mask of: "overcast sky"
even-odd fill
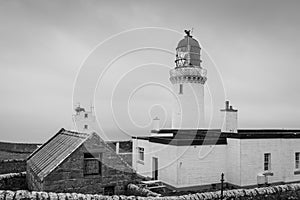
[[[253,1],[232,0],[220,1],[93,1],[59,0],[55,1],[31,0],[8,1],[0,0],[0,90],[1,94],[0,115],[0,140],[5,141],[32,142],[43,142],[63,127],[72,128],[73,103],[81,102],[84,107],[88,107],[92,97],[82,98],[82,90],[94,90],[98,118],[103,120],[107,131],[117,138],[122,125],[113,123],[109,111],[101,110],[101,105],[110,102],[114,109],[115,121],[126,123],[127,116],[123,114],[128,112],[138,127],[129,126],[125,128],[127,133],[145,130],[154,112],[163,113],[161,108],[155,108],[157,104],[169,106],[165,89],[160,85],[170,86],[168,71],[174,64],[174,53],[177,43],[183,36],[183,30],[193,28],[193,36],[199,40],[203,48],[203,67],[208,68],[208,79],[206,89],[206,102],[209,102],[210,95],[217,99],[214,108],[220,109],[225,98],[229,99],[234,107],[239,110],[239,128],[300,128],[300,22],[300,1],[277,1],[273,0]],[[144,48],[144,50],[132,53],[117,59],[95,87],[83,86],[80,81],[94,84],[111,60],[136,48]],[[146,88],[143,84],[151,81],[162,85],[152,84],[148,89],[138,91],[133,104],[127,100],[136,87]],[[99,44],[108,38],[123,31],[144,27],[159,27],[163,29],[138,29],[116,36],[99,46]],[[224,89],[224,95],[213,87],[220,87],[220,83]],[[72,94],[81,86],[81,94]],[[147,46],[156,47],[156,49],[145,50]],[[159,117],[167,121],[168,115]],[[158,51],[158,47],[169,51]],[[79,79],[82,73],[85,81]],[[90,74],[91,81],[85,77]],[[150,110],[150,116],[146,112]]]

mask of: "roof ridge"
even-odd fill
[[[66,130],[62,131],[61,134],[64,134],[69,136],[80,137],[84,137],[82,138],[89,137],[91,134],[90,133],[78,132]]]

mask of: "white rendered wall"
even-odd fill
[[[295,166],[295,154],[296,152],[300,152],[300,139],[285,139],[283,140],[284,146],[284,153],[283,150],[281,151],[282,155],[285,159],[282,163],[285,169],[284,170],[284,177],[283,177],[285,182],[293,182],[300,181],[300,176],[299,174],[297,175],[294,174],[294,171],[296,171]]]
[[[147,140],[134,140],[133,144],[135,150],[137,146],[144,147],[145,151],[145,160],[143,164],[136,162],[136,155],[133,156],[133,165],[137,172],[142,175],[152,177],[152,157],[158,157],[159,172],[158,179],[177,188],[211,184],[220,182],[220,177],[221,173],[225,173],[225,181],[238,186],[253,186],[257,185],[257,175],[264,172],[264,153],[271,153],[271,171],[274,176],[268,176],[269,183],[290,182],[300,181],[300,175],[294,175],[295,167],[295,152],[300,152],[300,139],[240,139],[228,138],[226,145],[180,146],[174,146],[155,143],[151,143]]]
[[[203,84],[199,83],[189,83],[181,83],[183,86],[183,93],[179,95],[180,87],[180,83],[173,84],[173,92],[177,95],[177,99],[175,99],[173,103],[172,124],[172,128],[179,129],[179,128],[184,129],[203,128],[204,124],[204,88]]]
[[[178,182],[176,187],[188,187],[195,186],[212,184],[221,182],[220,181],[222,173],[226,173],[226,145],[204,145],[200,146],[181,146],[177,147],[178,165]]]
[[[134,139],[133,142],[133,150],[132,165],[134,169],[135,169],[137,173],[147,177],[151,177],[152,176],[151,167],[151,159],[148,153],[146,152],[150,152],[150,144],[148,140],[136,139]],[[144,148],[145,155],[144,156],[144,162],[139,162],[138,159],[138,147],[140,147]]]
[[[300,152],[300,139],[242,139],[241,142],[241,186],[257,185],[257,173],[264,173],[264,153],[271,153],[271,168],[270,172],[274,174],[273,176],[268,176],[268,182],[271,183],[285,182],[300,181],[300,175],[294,175],[295,159],[295,152]]]
[[[240,156],[240,150],[241,152],[240,143],[241,139],[228,138],[227,141],[226,160],[227,160],[226,165],[225,181],[232,184],[239,186],[240,186],[241,182],[241,177],[240,179],[241,174],[240,167],[241,167]]]
[[[137,161],[137,154],[134,154],[133,159],[133,165],[138,174],[145,176],[152,177],[152,157],[157,157],[159,170],[158,179],[168,184],[178,188],[211,184],[220,182],[221,173],[226,173],[226,145],[215,145],[193,146],[175,146],[156,143],[150,143],[146,140],[135,140],[133,141],[135,151],[139,147],[143,147],[145,150],[145,158],[144,163]]]
[[[238,124],[237,113],[238,112],[232,111],[221,111],[221,115],[223,122],[221,131],[224,132],[232,132],[237,133]]]
[[[151,143],[147,140],[137,139],[133,139],[133,148],[135,152],[133,156],[133,166],[137,173],[146,177],[152,178],[152,158],[154,157],[158,158],[158,179],[168,184],[172,185],[176,185],[177,181],[177,161],[176,146],[160,144],[158,143]],[[138,161],[137,147],[144,147],[144,162]]]

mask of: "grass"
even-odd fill
[[[19,153],[11,152],[1,151],[0,149],[0,160],[5,160],[20,159],[25,159],[31,154],[29,153]]]

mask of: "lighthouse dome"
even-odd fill
[[[198,47],[200,50],[200,46],[197,40],[193,38],[191,37],[193,36],[189,36],[187,35],[181,40],[180,40],[177,46],[177,48],[186,47],[189,45],[193,47],[197,47],[196,48]]]
[[[197,67],[201,68],[201,61],[200,54],[201,48],[197,40],[193,38],[190,34],[190,31],[185,30],[186,36],[181,40],[179,42],[176,49],[176,57],[175,64],[176,62],[176,67]]]

